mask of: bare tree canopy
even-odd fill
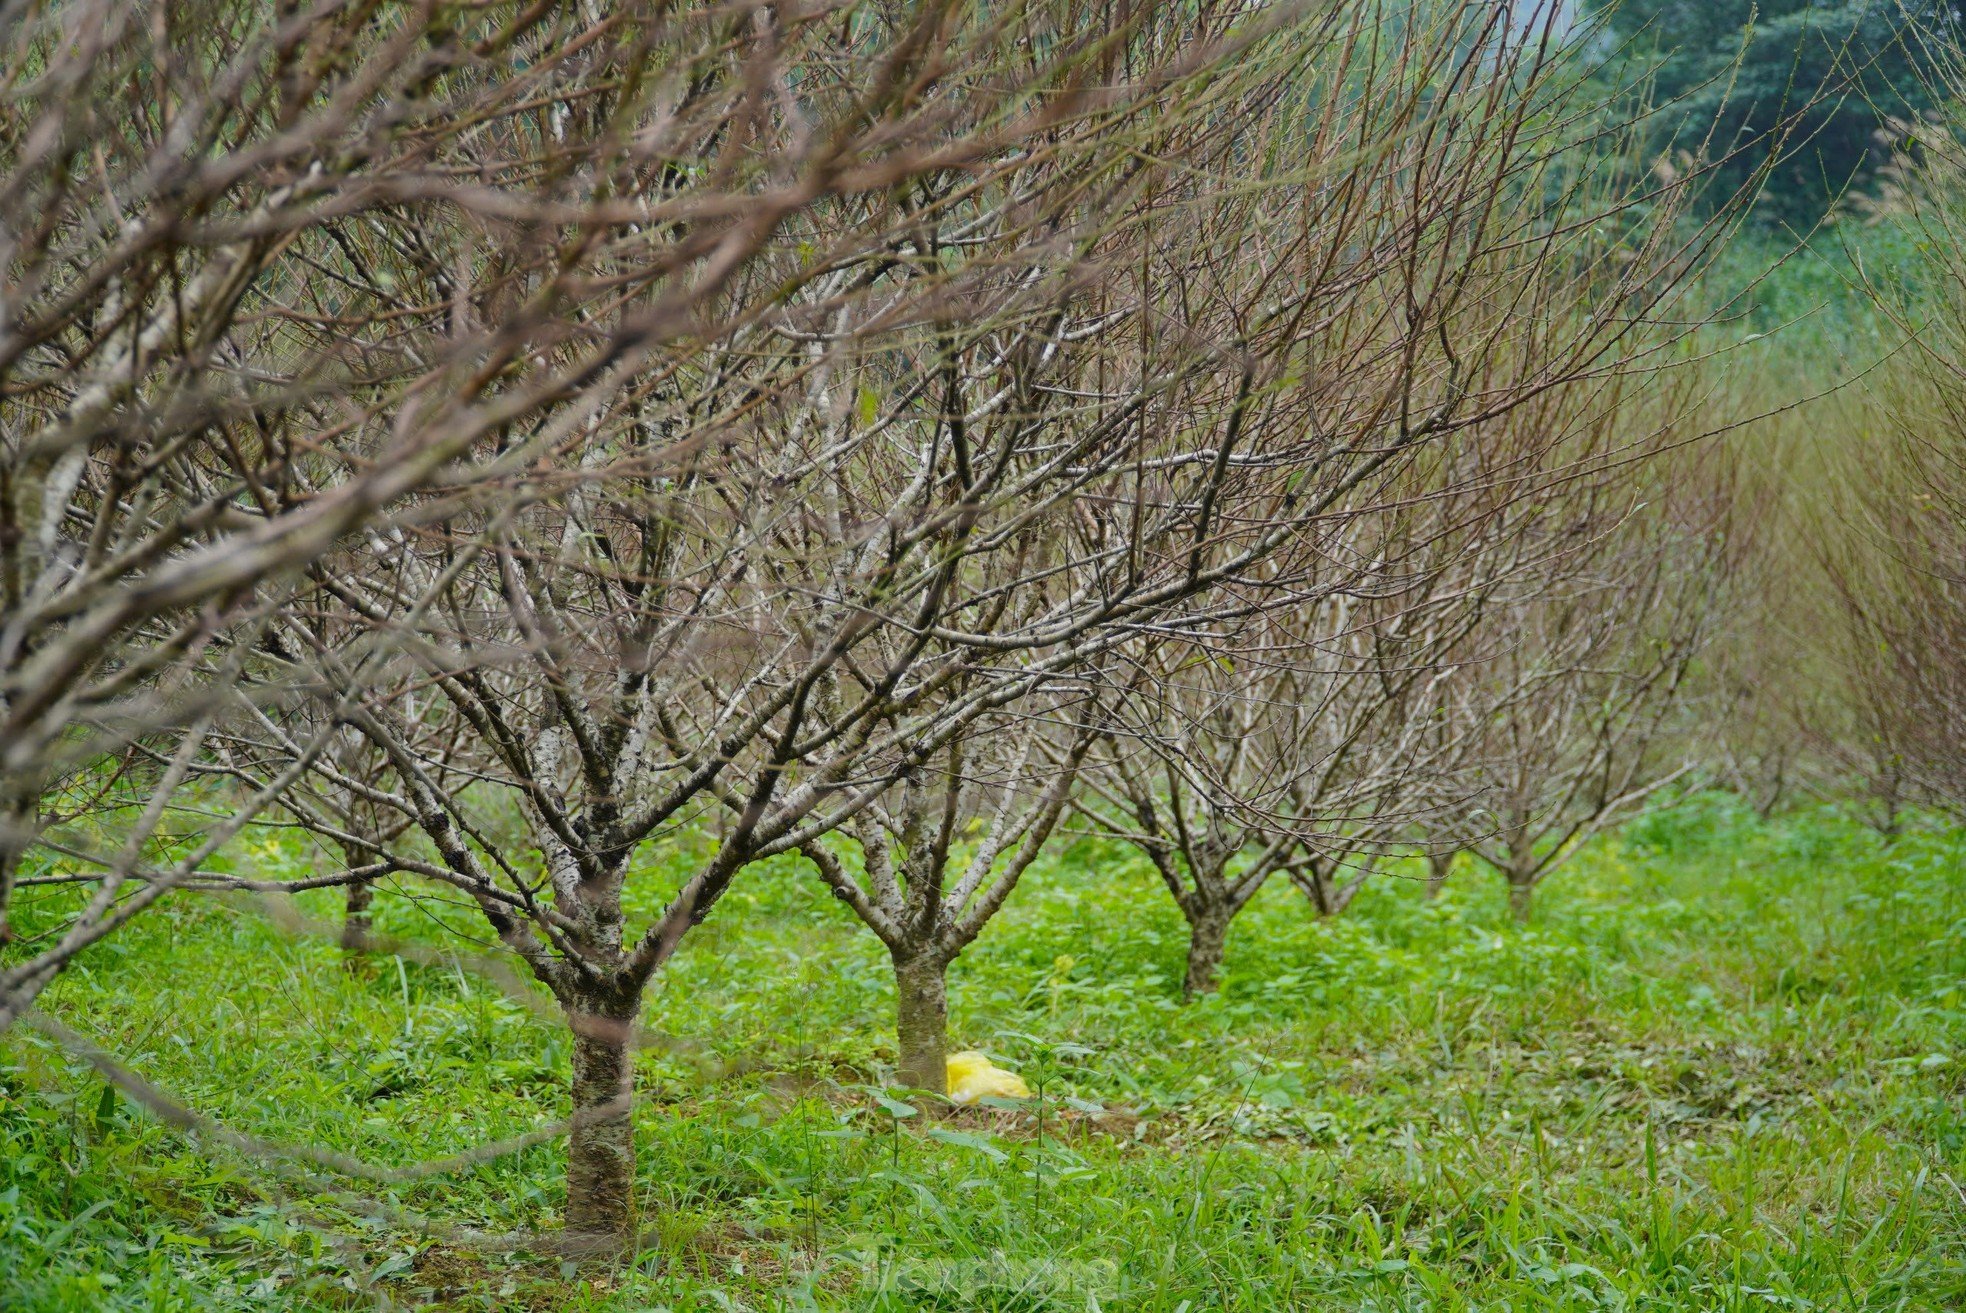
[[[1559,7],[1446,3],[758,5],[428,0],[138,5],[80,0],[0,10],[0,945],[0,1029],[21,1015],[67,963],[172,892],[347,890],[346,948],[368,949],[377,890],[442,901],[564,1017],[572,1050],[566,1224],[571,1243],[613,1250],[635,1235],[634,1057],[650,983],[749,867],[795,853],[884,945],[896,973],[899,1080],[938,1092],[946,1079],[948,973],[1070,817],[1140,847],[1189,922],[1188,991],[1213,988],[1231,919],[1280,871],[1330,916],[1384,860],[1415,845],[1479,851],[1526,891],[1580,837],[1675,777],[1655,751],[1722,588],[1725,519],[1657,458],[1684,435],[1633,417],[1650,379],[1701,326],[1684,298],[1733,220],[1689,211],[1706,170],[1634,168],[1634,124],[1607,119]],[[319,868],[296,878],[243,875],[219,858],[253,825],[295,827],[319,843]]]
[[[673,376],[716,340],[740,353],[766,313],[797,334],[792,300],[818,325],[883,269],[910,262],[908,179],[944,176],[981,190],[1013,167],[1056,168],[1060,150],[1111,115],[1116,93],[1094,83],[1107,48],[1094,36],[1042,58],[1002,58],[1006,33],[1039,14],[976,22],[934,5],[895,24],[866,11],[451,4],[137,7],[79,2],[6,14],[5,301],[0,343],[5,439],[0,705],[5,831],[0,847],[0,919],[30,847],[85,813],[116,816],[118,837],[75,855],[110,875],[47,949],[0,977],[0,1018],[15,1016],[60,964],[182,881],[328,746],[327,720],[301,741],[292,765],[160,863],[154,850],[167,800],[210,756],[215,721],[277,700],[306,651],[278,633],[325,605],[326,557],[447,532],[445,521],[544,495],[617,461],[645,474],[689,456],[720,417],[692,406],[761,407],[809,361],[683,400]],[[130,86],[145,88],[142,113],[124,113]],[[889,303],[878,311],[904,321],[924,309]]]

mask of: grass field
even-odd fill
[[[888,967],[875,942],[791,866],[748,875],[658,981],[647,1018],[677,1042],[643,1055],[640,1197],[660,1241],[631,1265],[588,1267],[464,1241],[457,1228],[502,1234],[554,1226],[561,1188],[554,1145],[387,1189],[248,1156],[158,1123],[41,1035],[18,1029],[0,1043],[0,1309],[652,1308],[1103,1309],[1960,1309],[1966,1297],[1966,837],[1929,831],[1886,844],[1828,811],[1765,824],[1712,796],[1638,821],[1551,879],[1527,930],[1506,923],[1496,881],[1464,869],[1435,904],[1413,882],[1387,879],[1329,924],[1279,884],[1236,925],[1220,997],[1179,1002],[1180,922],[1143,866],[1085,842],[1044,864],[952,974],[953,1040],[986,1048],[1043,1090],[1035,1110],[913,1116],[870,1086],[890,1052]],[[399,1165],[437,1158],[563,1115],[564,1031],[441,954],[345,969],[331,942],[283,928],[257,908],[184,897],[93,954],[48,992],[44,1006],[180,1099],[237,1130]],[[437,947],[439,908],[384,896],[381,928]],[[272,845],[243,860],[292,867],[307,857]]]

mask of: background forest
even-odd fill
[[[61,0],[0,8],[0,1309],[1956,1309],[1966,1297],[1966,35],[1942,5],[1773,3],[771,4]]]

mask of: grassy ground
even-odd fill
[[[890,1052],[888,978],[877,946],[793,868],[763,872],[725,901],[654,991],[650,1021],[686,1043],[644,1054],[640,1193],[661,1241],[633,1266],[587,1268],[416,1233],[405,1213],[496,1233],[553,1226],[561,1198],[554,1145],[387,1190],[248,1158],[157,1123],[37,1034],[0,1038],[0,1309],[367,1308],[381,1302],[461,1308],[1436,1309],[1966,1308],[1966,846],[1961,836],[1913,835],[1889,847],[1826,812],[1763,825],[1714,798],[1640,821],[1551,880],[1529,930],[1504,924],[1495,883],[1466,871],[1430,906],[1411,882],[1385,881],[1340,921],[1322,925],[1281,885],[1237,924],[1221,996],[1187,1007],[1178,1002],[1180,925],[1146,872],[1119,852],[1081,844],[1039,871],[953,973],[955,1039],[987,1048],[1044,1088],[1041,1112],[898,1117],[866,1085]],[[469,970],[440,959],[346,970],[328,942],[282,930],[256,910],[187,898],[93,955],[49,992],[45,1006],[191,1105],[244,1132],[337,1148],[382,1165],[427,1160],[561,1116],[567,1053],[560,1031]],[[429,907],[385,897],[384,928],[437,943]],[[269,847],[262,864],[305,860]]]

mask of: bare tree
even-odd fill
[[[903,776],[892,791],[841,826],[835,843],[811,839],[801,849],[840,898],[881,938],[893,961],[897,990],[898,1078],[903,1085],[940,1093],[946,1084],[948,967],[1003,904],[1048,839],[1064,808],[1099,715],[1096,692],[1085,692],[1048,709],[1029,700],[972,722],[931,761]]]
[[[1406,45],[1384,65],[1353,61],[1356,36],[1373,21],[1355,13],[1327,49],[1340,53],[1315,75],[1246,83],[1238,94],[1254,106],[1232,123],[1171,118],[1156,125],[1156,157],[1228,171],[1240,160],[1287,157],[1290,170],[1251,176],[1240,191],[1256,195],[1257,215],[1239,193],[1221,194],[1177,173],[1148,182],[1149,195],[1180,218],[1155,217],[1117,232],[1101,250],[1138,248],[1128,259],[1109,255],[1097,295],[1138,321],[1154,370],[1113,352],[1131,332],[1088,337],[1051,369],[1083,379],[1073,394],[1103,401],[1111,413],[1167,414],[1173,425],[1220,416],[1217,450],[1159,456],[1156,469],[1177,469],[1179,461],[1222,460],[1233,447],[1250,469],[1294,449],[1305,429],[1352,458],[1290,473],[1285,496],[1235,573],[1205,592],[1195,571],[1159,596],[1152,633],[1238,632],[1280,599],[1308,611],[1355,590],[1411,591],[1397,562],[1326,567],[1329,557],[1370,555],[1344,537],[1356,517],[1405,505],[1396,480],[1464,421],[1459,409],[1472,377],[1492,415],[1550,391],[1553,363],[1588,376],[1598,339],[1592,331],[1519,358],[1475,334],[1463,360],[1453,343],[1466,330],[1461,300],[1479,301],[1469,277],[1493,277],[1525,314],[1575,294],[1571,283],[1535,281],[1546,247],[1521,266],[1501,259],[1486,267],[1452,229],[1434,230],[1440,215],[1458,213],[1478,235],[1493,221],[1497,255],[1511,239],[1494,216],[1514,187],[1513,168],[1479,147],[1487,132],[1505,133],[1517,103],[1494,97],[1510,78],[1487,81],[1461,60],[1495,33],[1469,9],[1466,26],[1438,45]],[[1127,833],[1151,849],[1164,869],[1199,872],[1169,881],[1196,931],[1190,982],[1209,982],[1228,921],[1272,871],[1287,868],[1333,904],[1357,889],[1328,890],[1331,855],[1309,837],[1319,823],[1359,844],[1369,841],[1334,803],[1342,778],[1356,806],[1386,804],[1388,770],[1360,771],[1367,726],[1426,670],[1419,644],[1395,624],[1370,631],[1379,643],[1407,643],[1406,665],[1376,668],[1394,693],[1355,699],[1349,728],[1318,724],[1315,712],[1333,706],[1334,672],[1290,671],[1298,683],[1274,702],[1322,690],[1299,710],[1293,771],[1249,746],[1262,698],[1199,696],[1206,709],[1184,708],[1216,728],[1237,787],[1264,768],[1300,792],[1287,826],[1250,822],[1249,811],[1277,800],[1240,792],[1238,820],[1223,806],[1210,811],[1227,829],[1140,830],[1141,804],[1156,794],[1122,750],[1094,774],[1120,808],[1079,808],[1109,824],[1124,810]],[[838,894],[880,935],[897,962],[903,1075],[917,1086],[939,1084],[948,962],[982,926],[963,902],[1003,850],[996,835],[1010,830],[1024,841],[989,880],[984,916],[1001,902],[1057,814],[1044,780],[1068,786],[1084,743],[1053,745],[1060,764],[1025,790],[1025,809],[999,811],[987,838],[956,858],[969,868],[953,872],[950,837],[981,817],[991,791],[952,756],[931,782],[911,784],[896,808],[847,827],[858,861],[845,860],[835,840],[816,840],[807,850]],[[1082,604],[1126,593],[1099,560],[1114,549],[1112,525],[1126,524],[1127,568],[1137,576],[1143,559],[1180,554],[1187,525],[1157,511],[1183,499],[1139,481],[1104,495],[1105,507],[1085,517],[1097,534],[1073,555],[1023,558],[993,582],[992,595],[1007,600],[1047,577],[1100,579],[1101,589],[1077,588]],[[1481,163],[1420,195],[1406,192],[1405,153],[1433,139],[1436,111],[1480,122],[1470,156]],[[1329,112],[1306,141],[1277,121],[1277,98],[1377,80],[1386,94],[1343,116]],[[1239,483],[1221,482],[1190,500],[1229,524]],[[1177,680],[1129,642],[1134,684],[1150,691]],[[1420,425],[1411,423],[1413,389],[1430,375],[1443,383],[1441,404]],[[1191,769],[1195,735],[1145,735]],[[1473,263],[1442,281],[1430,269],[1450,246]],[[1234,342],[1239,352],[1221,359],[1195,347],[1211,337]],[[1264,323],[1290,325],[1285,336],[1249,332],[1257,308]],[[1465,503],[1452,510],[1462,531],[1481,515]],[[1322,207],[1293,223],[1276,222],[1309,200]],[[1010,647],[1027,631],[1006,625],[995,641]],[[1382,312],[1388,306],[1404,308],[1404,336]],[[1353,143],[1374,140],[1380,155],[1361,161]],[[1362,241],[1359,219],[1369,212],[1378,242]],[[1272,839],[1228,876],[1260,833]],[[1072,653],[1046,646],[1050,670]],[[1396,734],[1373,745],[1392,758]],[[1131,375],[1158,381],[1148,390],[1125,381]],[[1444,87],[1466,99],[1437,101]],[[1154,691],[1148,702],[1179,702]]]
[[[193,776],[240,791],[247,803],[170,870],[142,865],[142,842],[95,862],[94,927],[178,885],[238,886],[198,864],[256,811],[276,802],[348,863],[291,887],[415,879],[465,897],[559,1004],[574,1035],[567,1225],[574,1238],[616,1244],[633,1229],[632,1046],[646,984],[750,862],[858,832],[868,868],[851,887],[928,918],[896,965],[952,955],[1000,902],[1057,812],[1105,687],[1144,638],[1219,633],[1238,619],[1330,596],[1321,557],[1430,453],[1551,391],[1603,372],[1690,265],[1657,198],[1565,181],[1548,163],[1578,122],[1558,112],[1553,28],[1523,33],[1507,6],[1454,4],[1397,16],[1332,1],[1298,9],[911,11],[428,4],[378,21],[365,5],[237,16],[212,33],[129,28],[137,55],[78,46],[120,76],[149,60],[210,101],[206,115],[132,127],[129,173],[157,191],[150,321],[64,307],[124,305],[122,274],[44,280],[57,328],[9,338],[40,371],[20,395],[67,396],[131,321],[150,371],[95,413],[105,451],[132,430],[171,461],[202,443],[234,463],[166,498],[176,517],[106,481],[82,505],[138,515],[140,539],[89,625],[54,607],[8,709],[61,743],[80,714],[43,715],[108,635],[166,625],[154,657],[118,664],[95,697],[167,689],[175,654],[196,650],[208,695],[177,740],[122,734],[155,778],[146,817]],[[230,317],[189,328],[178,261],[236,248],[260,263],[211,265]],[[949,810],[985,821],[999,858],[908,841]],[[678,888],[662,884],[645,856],[680,833],[716,839]],[[127,264],[111,191],[72,228]],[[45,808],[50,777],[8,769],[20,814]],[[63,33],[40,28],[16,57],[24,84]],[[158,149],[206,181],[186,211],[178,173],[146,171]],[[1038,786],[1015,776],[1015,743],[1048,759]],[[928,1042],[905,1041],[910,1078],[929,1075]],[[242,138],[227,114],[243,104],[266,117]],[[1614,250],[1579,212],[1625,225]]]
[[[1790,696],[1808,706],[1805,727],[1818,749],[1855,783],[1869,820],[1886,836],[1896,835],[1912,808],[1937,806],[1955,815],[1966,814],[1966,601],[1966,259],[1958,205],[1966,184],[1966,140],[1956,112],[1933,112],[1918,123],[1893,122],[1877,135],[1891,157],[1879,195],[1858,210],[1907,222],[1920,236],[1921,263],[1910,278],[1871,284],[1872,301],[1902,333],[1907,349],[1864,383],[1864,403],[1883,416],[1883,439],[1849,455],[1827,472],[1830,491],[1802,527],[1819,571],[1817,601],[1830,622],[1806,649],[1827,668],[1824,692],[1806,688]],[[1948,37],[1934,87],[1950,101],[1966,82],[1966,54]]]
[[[1639,478],[1628,469],[1617,482],[1585,481],[1542,506],[1543,567],[1493,608],[1497,647],[1456,713],[1480,734],[1474,805],[1433,842],[1471,851],[1507,881],[1511,912],[1526,921],[1535,887],[1588,837],[1689,771],[1695,759],[1674,755],[1672,737],[1690,669],[1726,603],[1730,560],[1724,483],[1689,477],[1686,456],[1653,458]]]
[[[1372,570],[1331,587],[1323,598],[1239,625],[1234,641],[1161,643],[1145,655],[1122,721],[1104,735],[1074,809],[1097,831],[1128,841],[1148,858],[1189,924],[1184,990],[1190,996],[1215,989],[1230,923],[1272,877],[1283,873],[1303,890],[1320,916],[1340,913],[1361,888],[1374,858],[1401,826],[1400,808],[1419,805],[1431,767],[1439,766],[1424,715],[1411,715],[1443,673],[1435,662],[1453,644],[1442,616],[1429,613],[1428,580],[1407,578],[1386,557],[1362,553]],[[1365,588],[1382,590],[1378,598],[1360,599]]]
[[[388,761],[386,778],[359,779],[318,755],[303,762],[293,717],[263,715],[235,724],[221,769],[254,788],[302,764],[317,783],[285,794],[284,806],[319,835],[356,852],[384,841],[384,868],[461,890],[560,1003],[576,1036],[567,1225],[573,1236],[618,1239],[632,1226],[632,1039],[645,984],[751,860],[809,846],[957,748],[976,721],[1080,673],[1131,626],[1227,577],[1281,533],[1267,513],[1222,528],[1210,508],[1280,501],[1271,466],[1227,461],[1193,420],[1163,436],[1141,424],[1150,406],[1232,412],[1236,377],[1193,346],[1191,318],[1165,330],[1174,372],[1143,366],[1112,396],[1094,390],[1120,326],[1139,317],[1079,301],[1152,172],[1130,150],[1140,114],[1219,116],[1240,102],[1210,89],[1266,31],[1153,46],[1146,32],[1146,70],[1095,93],[1063,94],[1082,70],[1106,65],[1097,28],[1028,68],[993,23],[954,29],[926,16],[889,32],[883,45],[809,25],[802,49],[746,25],[722,62],[721,113],[607,147],[714,160],[718,135],[752,115],[757,89],[802,86],[803,113],[776,115],[762,140],[781,152],[756,185],[807,171],[849,139],[907,164],[855,163],[856,189],[804,189],[712,289],[693,282],[693,327],[558,416],[555,461],[512,473],[497,499],[323,561],[319,589],[369,642],[337,645],[296,617],[282,617],[288,680],[318,670],[320,714],[353,728]],[[704,828],[718,846],[645,926],[629,926],[631,894],[649,882],[645,847]],[[659,228],[609,250],[610,288],[660,279],[636,263],[697,235]],[[1181,553],[1142,560],[1114,532],[1129,506],[1154,518],[1139,543],[1181,541]],[[391,819],[356,834],[327,800],[344,795]],[[886,118],[865,122],[867,80],[895,96]],[[917,80],[958,88],[915,108]],[[912,132],[931,134],[935,149],[909,156]]]
[[[565,50],[568,20],[518,6],[431,4],[379,14],[368,4],[159,7],[87,2],[10,8],[0,16],[0,257],[8,293],[0,302],[0,936],[17,940],[0,975],[0,1026],[16,1018],[65,963],[187,879],[285,785],[245,794],[192,840],[159,846],[172,806],[282,609],[307,592],[306,565],[377,516],[413,521],[467,500],[478,472],[546,449],[529,423],[639,347],[633,339],[588,346],[570,369],[539,359],[563,341],[580,274],[517,222],[525,205],[584,187],[568,160],[536,171],[537,147],[497,131],[535,116],[525,88],[550,83],[584,55]],[[68,867],[96,877],[87,898],[39,897],[21,930],[21,874]],[[99,839],[71,824],[83,808],[95,815]]]
[[[1966,769],[1958,746],[1966,729],[1966,665],[1958,654],[1966,629],[1966,485],[1945,429],[1920,426],[1887,461],[1873,461],[1840,499],[1841,522],[1827,526],[1814,554],[1822,572],[1823,625],[1809,637],[1808,654],[1828,669],[1819,689],[1795,679],[1781,690],[1802,726],[1801,736],[1855,788],[1862,815],[1885,837],[1896,837],[1916,808],[1937,806],[1956,813],[1966,810]]]
[[[1273,874],[1286,875],[1320,917],[1343,913],[1385,859],[1406,849],[1414,829],[1468,807],[1474,786],[1467,777],[1479,730],[1455,712],[1475,669],[1473,650],[1492,642],[1490,604],[1516,590],[1538,562],[1539,496],[1569,465],[1550,466],[1565,433],[1564,411],[1600,398],[1600,388],[1587,381],[1533,396],[1508,422],[1456,437],[1401,470],[1399,477],[1361,492],[1317,539],[1318,573],[1299,573],[1285,596],[1223,631],[1160,644],[1127,704],[1133,716],[1091,763],[1078,811],[1096,828],[1131,842],[1147,855],[1190,924],[1186,993],[1213,989],[1229,924]]]

